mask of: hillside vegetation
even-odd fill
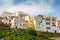
[[[41,34],[38,35],[38,34],[39,33],[34,30],[30,28],[25,29],[27,30],[20,30],[16,29],[12,30],[2,30],[1,28],[0,33],[0,38],[3,38],[5,40],[52,40],[50,39],[49,38],[47,35]]]

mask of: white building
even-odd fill
[[[50,32],[54,32],[59,30],[56,26],[56,17],[52,17],[48,16],[38,15],[39,16],[35,16],[34,19],[35,30],[39,31]]]
[[[1,15],[1,17],[3,17],[14,16],[16,15],[16,13],[8,12],[4,11]]]
[[[15,21],[15,25],[14,26],[18,28],[25,29],[28,27],[28,21],[25,20],[25,17],[29,15],[23,12],[17,12],[17,16],[16,14],[17,18],[15,18],[14,23]]]
[[[17,28],[22,29],[26,29],[28,26],[28,21],[25,20],[20,18],[15,18],[14,23],[14,27]]]
[[[20,12],[13,13],[7,12],[3,12],[3,13],[1,17],[5,17],[2,19],[2,22],[9,24],[10,22],[11,26],[10,28],[17,28],[15,27],[25,29],[28,27],[28,22],[24,19],[26,18],[24,17],[29,15],[23,12],[19,11]]]

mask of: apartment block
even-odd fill
[[[25,20],[20,18],[15,18],[14,23],[14,27],[17,28],[22,29],[26,29],[28,26],[28,21]]]
[[[2,17],[4,17],[2,20],[3,23],[7,24],[11,24],[10,28],[14,28],[18,27],[16,28],[26,29],[28,26],[28,22],[29,21],[25,20],[26,15],[27,16],[29,15],[23,12],[10,13],[11,12],[3,12]]]
[[[0,22],[1,21],[5,24],[11,24],[10,28],[14,28],[25,29],[28,27],[30,27],[36,30],[37,31],[52,32],[54,32],[52,33],[56,32],[60,33],[60,20],[56,20],[58,19],[55,17],[48,16],[40,15],[34,16],[34,18],[31,18],[29,14],[28,16],[28,13],[25,13],[20,11],[13,13],[9,12],[5,12],[5,10],[0,18]]]
[[[48,32],[46,31],[50,32],[54,32],[56,28],[56,19],[57,21],[56,17],[47,16],[39,15],[37,16],[35,16],[34,19],[35,30],[40,31],[41,31]]]

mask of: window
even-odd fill
[[[43,25],[42,26],[43,28]]]
[[[46,18],[46,20],[51,20],[48,18]]]
[[[56,18],[52,18],[53,21],[56,21]]]
[[[46,27],[46,29],[52,29],[50,27]]]
[[[15,23],[16,25],[16,22]]]
[[[59,20],[58,22],[60,22]]]
[[[51,20],[56,20],[54,18]]]
[[[46,25],[50,25],[50,22],[46,22]]]
[[[40,25],[40,22],[38,22],[38,25]]]
[[[57,25],[53,25],[51,26],[55,26]]]
[[[43,21],[45,18],[42,18]]]
[[[8,21],[11,22],[11,20]]]
[[[16,28],[17,30],[17,25]]]
[[[42,21],[41,22],[42,24]]]
[[[23,26],[26,26],[26,24],[23,24]]]
[[[20,26],[22,25],[21,23]]]
[[[52,26],[56,26],[55,23],[52,23]]]
[[[40,29],[40,27],[36,27],[36,29]]]
[[[51,23],[54,24],[56,23]]]
[[[27,20],[26,22],[28,22]]]
[[[54,29],[55,33],[57,33],[56,29],[55,31]]]

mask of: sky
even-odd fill
[[[57,19],[60,19],[60,0],[0,0],[0,13],[1,15],[3,11],[14,12],[12,13],[19,11],[20,11],[30,14],[32,16],[40,15],[53,16],[57,17]]]

